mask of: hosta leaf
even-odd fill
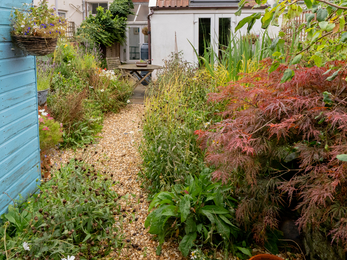
[[[337,155],[336,158],[341,161],[347,162],[347,154],[339,154],[341,155]]]
[[[190,251],[190,250],[194,244],[194,240],[196,239],[197,235],[197,234],[195,231],[194,233],[190,233],[185,235],[179,245],[179,249],[182,253],[183,256],[187,257]]]

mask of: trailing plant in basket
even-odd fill
[[[15,9],[11,14],[11,19],[12,27],[11,34],[18,36],[36,36],[48,38],[56,38],[65,35],[67,22],[65,18],[61,17],[56,14],[55,8],[49,8],[46,0],[42,0],[37,7],[29,4],[23,4],[22,9]]]

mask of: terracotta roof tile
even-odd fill
[[[189,5],[189,0],[157,0],[157,7],[188,7]]]

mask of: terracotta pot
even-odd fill
[[[248,260],[284,260],[284,259],[274,255],[266,254],[261,254],[254,256]]]

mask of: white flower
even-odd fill
[[[22,25],[20,26],[23,28],[26,26]]]
[[[104,89],[99,90],[102,92],[104,92]]]
[[[41,112],[41,113],[46,111],[44,110],[46,109],[42,109],[38,111]]]
[[[75,256],[68,256],[67,258],[63,258],[60,260],[74,260],[75,258]]]
[[[130,100],[127,100],[128,105],[130,102]]]
[[[24,242],[23,245],[24,250],[29,251],[30,251],[29,244],[26,242]]]
[[[41,118],[40,114],[39,116],[38,114],[38,118]]]
[[[93,89],[93,86],[89,86],[89,88]]]
[[[49,114],[47,112],[43,112],[41,113],[43,116],[47,116]]]

